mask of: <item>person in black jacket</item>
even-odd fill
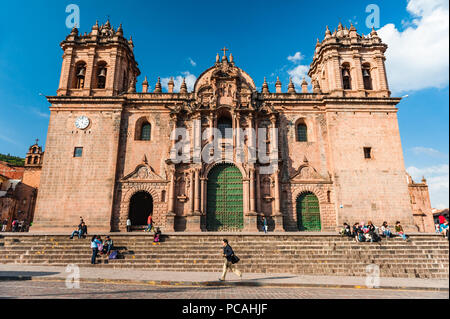
[[[237,269],[236,265],[232,263],[234,252],[232,248],[228,243],[228,239],[224,239],[223,242],[223,256],[225,259],[222,276],[219,279],[220,281],[224,281],[228,270],[230,270],[233,272],[242,279],[242,273]]]

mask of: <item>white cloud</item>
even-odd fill
[[[289,56],[286,58],[290,61],[294,63],[297,63],[301,61],[304,57],[301,53],[302,52],[296,52],[293,56]]]
[[[307,74],[309,70],[309,66],[307,65],[299,65],[294,68],[295,69],[288,70],[288,73],[290,77],[291,77],[293,82],[298,88],[302,86],[301,85],[303,78],[309,79],[308,78]]]
[[[289,69],[287,72],[292,80],[295,86],[299,89],[303,80],[303,78],[308,78],[307,74],[309,70],[309,65],[303,65],[299,63],[304,59],[304,56],[300,53],[302,52],[297,52],[292,56],[288,56],[287,59],[297,65],[293,69]],[[284,65],[283,69],[286,67]]]
[[[427,183],[429,187],[430,197],[433,208],[438,208],[440,209],[449,207],[449,164],[441,164],[441,165],[419,168],[412,166],[406,169],[411,176],[415,182],[420,182],[423,176],[427,179]]]
[[[414,17],[404,23],[404,30],[400,31],[394,24],[388,24],[377,31],[383,42],[387,43],[389,47],[386,53],[386,65],[390,89],[397,93],[432,88],[442,88],[448,86],[449,78],[449,7],[448,0],[409,0],[406,10]]]
[[[188,60],[191,65],[195,67],[197,64],[194,60],[193,62],[193,59],[189,57]]]
[[[184,71],[186,72],[181,72],[182,75],[177,75],[179,76],[174,77],[174,90],[175,92],[179,92],[183,79],[184,78],[185,78],[186,84],[189,92],[192,92],[195,83],[197,79],[195,75],[191,74],[189,71]],[[170,77],[166,77],[161,79],[161,83],[163,88],[165,88],[165,90],[168,90],[168,83],[170,79]]]
[[[419,147],[413,147],[412,150],[415,155],[424,155],[437,158],[447,158],[448,156],[448,155],[441,152],[432,148],[430,148],[418,146]]]

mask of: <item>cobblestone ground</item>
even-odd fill
[[[321,288],[269,288],[247,287],[182,287],[114,284],[80,283],[80,289],[67,289],[64,282],[32,281],[1,281],[0,286],[0,298],[53,299],[63,298],[68,299],[84,299],[88,298],[105,299],[113,298],[118,299],[202,299],[387,299],[412,299],[416,298],[425,299],[449,299],[449,293],[445,292],[371,289],[343,289]]]

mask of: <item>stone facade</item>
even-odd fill
[[[424,232],[433,233],[435,230],[434,220],[433,215],[433,211],[431,205],[428,187],[427,183],[425,178],[422,179],[421,183],[414,182],[410,175],[407,173],[408,186],[413,214],[414,222],[418,232]]]
[[[238,209],[217,218],[233,218],[242,231],[258,231],[262,215],[267,218],[271,232],[296,231],[305,229],[335,230],[344,222],[352,223],[369,219],[376,223],[401,221],[407,230],[415,230],[403,159],[397,116],[399,98],[391,97],[386,77],[384,52],[387,48],[374,30],[367,36],[359,35],[353,25],[349,30],[341,25],[333,34],[327,29],[323,42],[318,42],[309,74],[314,92],[308,92],[308,85],[305,80],[299,93],[291,80],[285,93],[278,79],[275,92],[271,93],[266,80],[259,93],[252,78],[235,64],[232,54],[217,55],[215,63],[198,77],[192,92],[188,92],[185,81],[175,93],[173,81],[169,81],[168,92],[163,92],[159,78],[152,93],[146,77],[140,93],[136,93],[136,82],[140,72],[134,57],[132,40],[124,39],[121,25],[116,31],[108,22],[100,27],[97,23],[89,34],[79,35],[75,28],[61,45],[64,52],[60,83],[56,96],[48,97],[51,113],[34,225],[32,231],[70,231],[83,215],[91,231],[125,231],[126,219],[143,220],[142,214],[152,214],[155,224],[164,231],[205,231],[211,229],[211,208],[222,199],[224,206],[233,202]],[[234,188],[242,191],[237,199],[228,193],[221,199],[211,197],[212,173],[222,169],[223,163],[233,164],[241,176],[241,183]],[[231,135],[220,139],[216,149],[208,151],[208,146],[216,140],[206,135],[213,128],[234,128]],[[195,161],[204,150],[211,155],[228,147],[232,152],[211,162]],[[180,149],[179,135],[170,137],[175,128],[184,128],[190,134]],[[263,160],[247,161],[254,150],[269,158],[267,165]],[[178,151],[187,156],[180,164],[175,159]],[[263,136],[251,129],[267,129]]]

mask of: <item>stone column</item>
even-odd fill
[[[73,79],[76,75],[76,71],[74,66],[72,66],[73,60],[73,49],[74,48],[68,47],[64,53],[63,57],[63,61],[61,69],[61,75],[60,79],[59,88],[57,92],[58,95],[66,95],[69,89],[72,87]]]
[[[206,193],[207,179],[203,177],[201,179],[200,177],[201,189],[201,213],[200,215],[205,217],[200,217],[200,227],[202,230],[202,218],[206,218],[207,208],[207,195]]]
[[[258,214],[260,214],[262,213],[261,208],[261,192],[260,181],[260,177],[259,170],[257,170],[255,171],[256,175],[256,209]]]
[[[240,113],[236,113],[236,127],[235,131],[236,137],[236,141],[235,143],[236,147],[234,148],[235,162],[241,162],[239,154],[241,153],[242,148],[240,142]]]
[[[361,92],[362,93],[358,96],[365,96],[364,83],[362,72],[361,55],[360,55],[356,53],[353,54],[354,66],[354,70],[353,74],[355,81],[354,80],[355,86],[356,87],[351,89],[356,90],[357,90]]]
[[[272,148],[271,149],[271,165],[274,165],[275,172],[273,173],[274,185],[274,210],[272,215],[275,225],[274,231],[284,231],[283,222],[283,218],[280,207],[280,187],[279,178],[278,155],[278,133],[276,130],[276,117],[273,113],[270,119],[271,119],[272,128],[271,141]]]
[[[191,232],[201,232],[201,217],[199,211],[199,196],[198,185],[199,187],[198,180],[198,169],[192,169],[190,175],[190,211],[186,219],[186,231]]]
[[[174,169],[169,173],[171,174],[170,178],[169,193],[168,212],[166,218],[166,231],[172,232],[175,231],[175,222],[174,220],[176,215],[174,210],[175,202],[175,169]]]
[[[193,214],[194,210],[194,204],[195,198],[194,200],[195,192],[195,187],[194,172],[192,169],[189,174],[190,185],[189,194],[189,213],[192,214]]]
[[[245,206],[244,213],[244,230],[251,232],[257,232],[257,213],[255,212],[254,179],[254,168],[250,167],[249,172],[250,177],[245,179],[244,186],[244,202]]]
[[[197,163],[201,161],[201,115],[199,114],[193,118],[193,137],[194,143],[193,141],[194,146],[193,153],[193,157],[194,163]]]
[[[200,186],[199,169],[195,169],[194,174],[195,174],[194,183],[195,186],[194,191],[194,195],[195,199],[194,204],[194,213],[196,214],[200,214],[200,192],[199,190]]]
[[[200,199],[201,205],[200,203],[201,211],[201,212],[204,216],[206,212],[206,178],[202,177],[201,179],[200,177],[201,191],[201,201]]]
[[[378,73],[378,83],[377,85],[379,90],[388,92],[389,90],[388,83],[385,66],[385,57],[381,54],[375,55],[375,59]],[[373,81],[373,76],[372,78],[372,83]],[[374,85],[375,83],[371,84]]]
[[[255,187],[254,182],[255,182],[254,178],[255,170],[254,168],[249,168],[250,176],[250,192],[249,196],[250,204],[250,213],[255,213]]]
[[[95,48],[91,48],[88,53],[87,66],[85,80],[85,88],[93,89],[95,88],[93,84],[96,82],[96,75],[97,77],[96,70],[96,61],[95,57],[96,55]]]

